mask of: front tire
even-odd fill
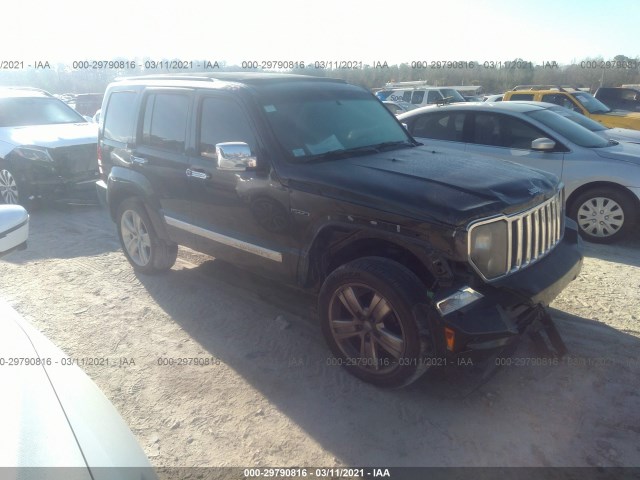
[[[177,256],[177,245],[172,245],[165,242],[156,234],[150,219],[141,201],[136,199],[127,199],[120,205],[118,216],[118,234],[124,254],[135,270],[147,274],[155,274],[169,270],[175,263]]]
[[[575,198],[572,202],[569,216],[577,222],[580,235],[587,241],[604,244],[613,243],[624,237],[635,225],[638,214],[633,201],[629,194],[614,188],[606,187],[601,187],[588,190]]]
[[[415,319],[414,308],[417,304],[428,305],[429,301],[425,287],[411,271],[396,262],[381,257],[365,257],[346,264],[333,271],[325,280],[319,295],[319,311],[322,330],[326,340],[336,358],[336,363],[343,366],[353,375],[369,383],[382,387],[399,387],[410,384],[421,376],[427,369],[429,364],[425,359],[436,356],[436,340],[433,323],[426,318]]]

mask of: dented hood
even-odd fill
[[[475,219],[503,213],[508,214],[517,212],[537,204],[553,195],[560,181],[554,175],[510,162],[475,154],[471,155],[438,148],[422,146],[363,156],[312,163],[305,168],[296,169],[295,176],[289,179],[290,186],[349,202],[411,217],[455,226],[464,225]]]

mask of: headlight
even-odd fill
[[[41,149],[37,147],[16,147],[12,152],[24,159],[32,161],[38,161],[53,162],[53,160],[46,149]]]
[[[508,270],[507,262],[509,249],[508,242],[508,223],[505,219],[477,225],[471,227],[469,252],[471,261],[476,268],[483,274],[485,278],[490,279],[506,274]]]

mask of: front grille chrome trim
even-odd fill
[[[563,215],[564,211],[564,189],[562,185],[560,190],[551,198],[532,208],[509,216],[502,215],[473,222],[468,227],[468,261],[476,271],[486,282],[494,281],[516,272],[545,257],[562,240],[564,233]],[[504,274],[488,279],[472,261],[471,253],[471,233],[475,227],[505,220],[507,224],[507,270]]]

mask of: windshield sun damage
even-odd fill
[[[367,153],[378,151],[382,148],[398,148],[412,145],[411,139],[402,127],[379,101],[366,92],[359,90],[335,90],[318,94],[318,90],[303,92],[294,92],[290,95],[281,95],[263,103],[263,110],[280,143],[293,159],[305,160],[334,154]]]
[[[86,122],[83,117],[61,101],[55,98],[32,98],[23,97],[21,98],[8,98],[0,99],[0,127],[12,127],[32,125],[43,125]]]

